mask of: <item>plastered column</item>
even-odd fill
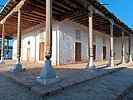
[[[90,70],[94,70],[95,68],[95,66],[93,60],[93,11],[90,11],[88,14],[88,20],[89,26],[88,24],[89,29],[88,38],[88,63],[86,67],[86,68]]]

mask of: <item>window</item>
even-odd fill
[[[93,43],[96,43],[96,35],[93,34]]]
[[[81,37],[80,30],[76,30],[76,40],[79,41],[81,40]]]
[[[44,29],[41,29],[40,32],[40,40],[43,41],[44,41]]]

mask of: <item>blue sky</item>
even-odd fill
[[[8,0],[0,0],[0,5],[4,5]],[[0,7],[0,11],[2,8],[3,7]]]
[[[104,3],[106,2],[110,4],[111,5],[106,5],[105,7],[107,8],[113,13],[121,20],[125,23],[131,28],[133,28],[133,0],[98,0],[99,2]],[[8,0],[0,0],[0,4],[4,5]],[[1,11],[1,6],[0,9]]]
[[[133,28],[133,0],[99,0],[101,3],[105,3],[106,2],[110,4],[111,5],[106,5],[105,7],[107,8],[113,13],[122,21],[127,24],[130,28]]]
[[[0,4],[1,5],[5,5],[8,0],[0,0]],[[13,41],[11,40],[9,40],[9,46],[12,46],[13,45]],[[1,11],[2,7],[0,5],[0,9]],[[5,43],[5,45],[6,45],[6,44]]]

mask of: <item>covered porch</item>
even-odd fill
[[[3,64],[4,60],[3,58],[4,54],[5,33],[8,33],[9,36],[12,36],[17,34],[17,61],[12,70],[12,72],[19,72],[24,71],[23,68],[21,61],[21,35],[24,34],[25,30],[29,28],[33,27],[41,23],[46,23],[46,35],[46,41],[45,64],[42,70],[41,69],[40,77],[37,78],[37,81],[46,85],[47,84],[59,81],[59,77],[57,77],[55,72],[52,66],[51,67],[52,47],[52,20],[54,20],[60,22],[66,19],[68,19],[72,21],[82,25],[88,28],[88,62],[85,68],[90,71],[94,71],[100,63],[101,62],[94,62],[93,43],[93,29],[103,32],[103,34],[106,34],[110,36],[110,58],[108,62],[106,62],[102,61],[107,64],[108,63],[108,66],[114,67],[115,66],[114,55],[114,37],[122,37],[122,40],[121,45],[122,43],[121,52],[121,63],[125,64],[126,63],[125,59],[125,55],[124,36],[130,37],[129,38],[129,49],[128,51],[129,57],[127,62],[132,62],[132,58],[131,53],[132,46],[131,44],[133,31],[126,25],[122,22],[97,1],[95,0],[91,0],[87,1],[85,0],[81,0],[79,3],[79,0],[72,0],[70,3],[70,0],[59,1],[55,0],[46,0],[46,2],[45,2],[41,0],[13,0],[15,1],[10,0],[7,4],[3,9],[1,13],[1,19],[0,24],[1,22],[2,40],[2,47],[1,60],[1,64]],[[75,64],[71,66],[77,66]]]

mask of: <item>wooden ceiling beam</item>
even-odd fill
[[[82,17],[84,16],[80,17],[76,17],[78,18],[72,20],[75,22],[86,20],[87,22],[88,17],[86,16]]]
[[[23,13],[22,18],[22,22],[28,22],[26,21],[31,22],[29,21],[34,22],[39,24],[40,21],[40,24],[42,20],[37,19],[32,17],[32,18],[24,15]],[[17,17],[19,16],[15,15],[14,14],[14,19],[15,17],[17,22]]]
[[[11,13],[7,13],[9,14],[5,16],[0,22],[2,24],[15,12],[16,12],[20,9],[21,9],[24,4],[26,0],[21,0],[17,6],[12,9],[13,10],[9,12]]]
[[[87,14],[83,14],[70,18],[70,20],[78,20],[83,19],[87,17]]]
[[[45,19],[40,18],[42,19],[34,17],[29,15],[28,17],[27,14],[22,14],[22,17],[25,18],[29,19],[30,21],[30,19],[33,20],[40,22],[46,21],[45,20]]]
[[[34,7],[33,5],[27,4],[26,5],[22,10],[27,11],[30,13],[30,12],[36,14],[43,16],[46,16],[46,10],[40,9],[42,8]],[[52,15],[54,20],[59,20],[59,16],[60,18],[59,14],[57,18],[57,14],[53,13],[53,15]],[[29,8],[30,8],[30,9],[29,10]]]
[[[46,7],[44,6],[37,5],[39,4],[37,2],[33,3],[33,1],[31,2],[27,1],[27,2],[30,6],[31,4],[33,8],[34,6],[35,10],[37,8],[44,10],[46,13]],[[52,11],[53,13],[58,15],[62,15],[62,13],[57,10],[56,12],[54,9]],[[31,8],[30,7],[30,9],[31,9]]]
[[[82,23],[87,22],[88,24],[88,18],[83,18],[85,19],[75,20],[73,21],[79,23],[82,22]]]
[[[22,16],[24,14],[28,16],[34,17],[45,20],[47,18],[33,13],[32,12],[28,12],[22,11]]]
[[[61,12],[66,13],[66,11],[62,8],[60,8],[56,6],[55,7],[53,3],[52,5],[54,6],[52,6],[53,10],[55,9]],[[39,0],[35,0],[35,2],[39,2],[43,7],[45,5],[46,8],[46,2]]]
[[[73,11],[67,14],[63,15],[60,19],[61,22],[62,20],[71,18],[80,14],[86,13],[86,10],[84,9],[81,10]]]
[[[70,7],[79,8],[77,9],[81,8],[74,3],[74,1],[72,4],[72,0],[71,1],[69,0],[62,0],[62,2],[64,2],[66,4],[72,6]]]
[[[53,3],[61,7],[70,11],[72,11],[73,8],[68,5],[65,4],[61,2],[54,0],[53,1]]]

